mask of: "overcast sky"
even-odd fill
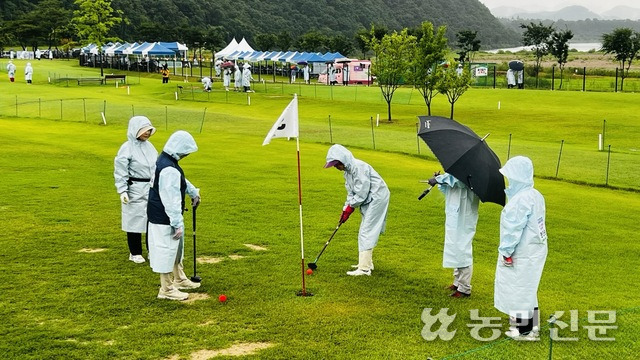
[[[513,7],[523,9],[529,12],[540,11],[553,11],[558,10],[567,6],[576,5],[583,6],[596,13],[606,11],[616,6],[623,5],[640,8],[640,4],[634,4],[635,0],[560,0],[484,0],[478,0],[490,9],[503,6]]]

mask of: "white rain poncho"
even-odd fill
[[[130,201],[126,204],[121,204],[122,224],[122,230],[126,232],[145,233],[147,220],[147,205],[150,181],[138,181],[142,179],[152,179],[155,171],[157,156],[157,151],[149,141],[142,141],[137,139],[137,135],[140,130],[149,127],[155,132],[149,119],[144,116],[135,116],[130,119],[127,134],[128,141],[122,144],[114,160],[114,170],[115,186],[119,195],[126,191]],[[131,182],[130,179],[138,179]]]
[[[238,89],[242,87],[242,79],[243,73],[241,69],[236,65],[234,75],[234,88]]]
[[[533,318],[533,308],[538,307],[537,292],[547,254],[547,236],[545,222],[545,202],[543,197],[533,186],[533,166],[531,160],[522,156],[517,156],[509,160],[499,171],[508,179],[508,186],[505,192],[509,200],[501,213],[500,228],[500,240],[498,260],[495,279],[494,306],[500,311],[511,316],[516,316],[522,318]],[[502,264],[502,256],[512,257],[513,267],[507,267]]]
[[[231,74],[231,70],[227,68],[225,68],[223,74],[223,85],[225,88],[230,86]]]
[[[341,145],[335,144],[329,149],[326,158],[327,162],[338,160],[345,166],[344,176],[347,195],[345,206],[349,205],[354,208],[359,208],[362,216],[358,237],[359,252],[373,249],[377,244],[379,236],[385,229],[387,213],[389,204],[390,194],[388,187],[382,178],[370,165],[363,161],[354,158],[351,152]]]
[[[212,81],[211,78],[207,77],[203,77],[201,80],[202,85],[203,83],[203,88],[206,92],[206,90],[211,90],[212,85]]]
[[[182,262],[184,251],[184,220],[182,212],[182,195],[180,189],[181,174],[176,168],[166,167],[159,172],[158,185],[159,195],[166,213],[170,220],[170,225],[149,223],[149,261],[153,271],[157,273],[168,273],[172,272],[175,264]],[[195,140],[187,131],[178,131],[171,135],[164,147],[163,152],[177,160],[198,150]],[[185,177],[186,185],[186,195],[192,198],[199,196],[199,189],[195,188]],[[183,228],[183,236],[177,240],[173,239],[175,230]]]
[[[478,218],[478,209],[479,199],[467,186],[452,175],[445,173],[436,177],[440,190],[445,196],[445,238],[443,256],[443,267],[448,268],[462,268],[470,266],[473,262],[472,251],[472,241],[476,231],[476,226]]]
[[[8,65],[6,67],[8,74],[9,78],[11,78],[15,77],[16,66],[11,62],[13,61],[9,61]]]
[[[25,80],[28,81],[32,80],[33,70],[31,63],[27,63],[25,69]]]
[[[250,87],[251,85],[251,81],[255,80],[253,79],[249,64],[244,64],[244,69],[242,73],[242,86],[246,87]]]

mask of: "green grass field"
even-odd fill
[[[401,359],[548,359],[549,339],[546,326],[539,343],[522,343],[509,340],[479,341],[470,336],[470,310],[478,309],[481,317],[501,317],[502,331],[507,330],[507,318],[493,308],[493,288],[501,206],[482,203],[474,247],[473,296],[453,301],[443,288],[451,282],[451,271],[441,267],[444,224],[444,197],[435,191],[420,202],[415,200],[425,187],[419,182],[441,167],[423,143],[416,142],[416,116],[427,113],[417,91],[402,87],[394,99],[392,124],[385,121],[386,107],[377,88],[258,84],[248,106],[247,94],[222,92],[219,80],[210,94],[202,93],[198,83],[175,78],[165,87],[158,78],[130,74],[129,96],[126,87],[46,83],[50,73],[91,76],[94,72],[65,61],[34,61],[34,84],[28,87],[20,74],[25,62],[18,62],[18,83],[8,84],[5,71],[0,72],[0,137],[3,150],[0,212],[6,233],[0,242],[4,280],[0,286],[0,359],[201,359],[216,355],[213,351],[253,344],[266,347],[246,357],[272,359],[396,358]],[[578,329],[560,329],[561,337],[578,337],[578,341],[553,341],[555,359],[634,359],[640,350],[636,337],[640,331],[638,213],[640,208],[638,94],[487,90],[471,89],[456,105],[454,117],[482,135],[491,133],[487,141],[504,163],[508,156],[527,155],[535,162],[536,186],[546,198],[549,254],[538,294],[543,321],[556,311],[566,311],[561,320],[570,323],[569,310],[577,310]],[[131,114],[148,115],[159,130],[150,140],[160,150],[173,130],[184,129],[193,133],[200,150],[180,163],[189,179],[202,190],[202,204],[198,212],[198,257],[218,258],[218,263],[197,265],[204,284],[194,293],[211,296],[188,304],[156,300],[159,279],[147,266],[130,263],[124,235],[120,228],[120,203],[113,184],[113,157],[126,137],[126,125]],[[340,229],[306,284],[315,297],[295,297],[301,281],[295,142],[277,138],[264,148],[261,141],[295,92],[300,94],[301,157],[306,260],[311,262],[335,227],[345,196],[342,174],[322,167],[330,141],[344,144],[382,175],[392,191],[387,230],[375,251],[374,276],[353,278],[344,274],[357,259],[358,214]],[[458,330],[452,341],[422,339],[424,308],[445,309],[458,315],[448,330]],[[590,341],[588,310],[616,310],[616,328],[599,337],[615,337],[615,341]],[[607,124],[605,145],[611,144],[608,180],[606,172],[608,153],[596,149],[604,118]],[[192,273],[191,225],[187,222],[185,269]],[[449,116],[449,103],[440,95],[434,101],[433,115]],[[370,117],[381,116],[373,147]],[[564,145],[557,179],[556,172],[561,139]],[[263,245],[267,251],[255,251],[243,244]],[[224,305],[216,299],[222,292],[230,298]],[[184,88],[179,101],[174,100],[178,85]],[[215,358],[231,358],[228,351]],[[101,125],[105,108],[107,125]],[[94,253],[82,249],[103,249]]]

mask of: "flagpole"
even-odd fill
[[[301,181],[300,158],[300,154],[299,137],[300,136],[296,137],[297,153],[297,162],[298,184],[299,212],[300,230],[301,261],[302,285],[302,289],[300,295],[305,296],[312,295],[306,292],[305,279],[305,271],[304,248],[303,224],[302,211],[302,200]]]

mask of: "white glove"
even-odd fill
[[[175,229],[175,232],[173,238],[174,240],[178,240],[182,237],[183,233],[183,228],[181,227],[182,228]]]
[[[129,202],[129,198],[126,192],[122,192],[124,193],[120,194],[120,199],[123,204],[128,204]]]
[[[200,196],[195,196],[197,197],[192,198],[192,207],[197,207],[200,203],[201,199]]]

